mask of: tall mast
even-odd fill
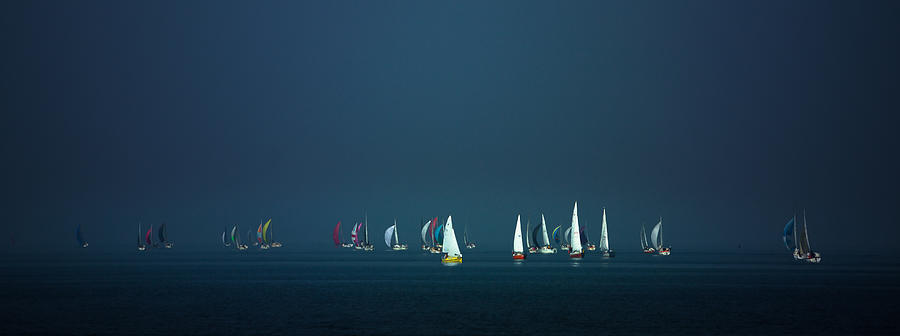
[[[394,222],[394,235],[395,243],[399,245],[398,233],[396,232],[398,231],[396,219],[395,217]]]
[[[367,221],[367,211],[365,211],[364,213],[365,218],[364,218],[365,236],[365,241],[367,245],[368,243],[368,238]]]

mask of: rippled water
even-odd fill
[[[379,251],[371,254],[339,249],[304,254],[287,248],[243,254],[231,251],[185,252],[178,250],[107,254],[78,249],[64,256],[2,256],[2,334],[139,334],[162,335],[197,334],[344,334],[351,335],[500,334],[521,335],[574,333],[581,334],[897,334],[900,330],[894,316],[900,311],[900,265],[868,256],[827,256],[822,265],[795,265],[786,254],[746,254],[676,253],[668,258],[621,252],[611,260],[592,255],[574,264],[563,255],[531,256],[524,263],[514,263],[507,252],[465,251],[464,263],[455,267],[441,266],[437,256],[411,252],[400,254]]]

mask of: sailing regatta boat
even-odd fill
[[[524,260],[526,257],[523,246],[522,241],[522,235],[520,221],[520,215],[518,215],[514,235],[513,247],[512,256],[514,260]]]
[[[275,248],[282,247],[281,243],[274,240],[274,236],[273,229],[268,229],[272,220],[271,217],[266,223],[263,229],[263,234],[264,240],[270,241],[272,243],[269,243],[269,244],[271,248]],[[268,230],[268,235],[267,233]]]
[[[367,214],[366,212],[364,225],[365,229],[364,234],[365,234],[364,239],[363,250],[366,251],[374,251],[374,244],[371,244],[368,239],[368,233],[367,218]]]
[[[587,226],[583,226],[579,229],[581,229],[581,242],[583,246],[585,246],[588,251],[592,251],[596,250],[596,245],[591,242],[590,242],[588,234]]]
[[[577,211],[577,203],[576,201],[573,210],[571,229],[571,239],[570,237],[571,246],[569,252],[570,258],[575,259],[583,259],[584,253],[581,242],[580,231],[578,220]]]
[[[793,256],[795,260],[800,260],[812,263],[819,263],[821,260],[821,254],[811,250],[808,239],[805,209],[804,211],[802,224],[800,224],[796,221],[796,215],[788,222],[784,229],[784,241],[787,248],[793,252]],[[797,227],[803,225],[801,229]]]
[[[222,242],[224,246],[229,247],[231,246],[231,242],[230,241],[226,239],[227,231],[227,226],[224,231],[223,229],[222,236]],[[139,226],[139,242],[140,244],[140,224]],[[139,250],[144,250],[140,248],[141,246],[139,245]]]
[[[428,234],[428,230],[431,224],[431,223],[430,219],[429,221],[425,222],[421,230],[422,247],[421,247],[423,251],[429,251],[430,249],[426,236]],[[424,221],[424,216],[423,218],[423,223]]]
[[[441,253],[442,249],[442,240],[437,239],[437,235],[435,232],[436,230],[440,234],[440,229],[443,225],[438,226],[439,217],[435,217],[431,222],[430,229],[430,236],[432,240],[432,246],[430,250],[431,254],[436,254]]]
[[[78,224],[76,228],[76,239],[78,243],[81,248],[87,248],[89,244],[88,243],[84,238],[83,235],[81,228],[81,224]]]
[[[650,238],[653,246],[657,252],[658,255],[666,256],[670,255],[670,248],[663,245],[662,234],[662,219],[661,216],[658,223],[651,231]]]
[[[164,221],[160,227],[158,234],[159,243],[166,248],[169,249],[173,247],[173,243],[167,240],[167,231],[166,229],[167,225]]]
[[[644,253],[650,254],[655,253],[655,248],[651,247],[649,243],[646,236],[646,232],[645,227],[643,222],[641,225],[641,242],[643,254]]]
[[[397,228],[396,219],[394,219],[394,225],[385,230],[385,239],[386,245],[390,248],[395,251],[407,250],[407,244],[403,244],[399,243]]]
[[[540,247],[540,253],[545,254],[555,254],[557,251],[550,243],[546,227],[546,223],[543,214],[541,214],[541,219],[542,219],[540,228],[541,228],[543,243]]]
[[[602,210],[601,232],[600,243],[600,250],[603,257],[615,257],[615,251],[610,248],[609,245],[608,236],[607,223],[605,209],[604,207]]]
[[[340,231],[341,221],[339,221],[335,227],[333,231],[333,240],[336,248],[337,247],[347,247],[342,243],[340,239]]]
[[[257,235],[257,242],[261,250],[262,249],[269,249],[269,245],[268,244],[264,242],[263,231],[263,224],[261,219],[260,221],[260,225],[258,226]]]
[[[527,249],[529,254],[538,253],[538,248],[536,245],[532,247],[531,243],[532,238],[535,242],[535,244],[537,244],[536,234],[538,229],[537,226],[531,236],[530,238],[528,234],[530,231],[531,233],[530,224],[530,219],[527,220],[527,221],[525,233],[526,242],[526,246],[525,246]]]
[[[139,221],[137,236],[137,250],[140,251],[145,251],[147,246],[143,244],[141,239],[141,235],[142,229],[141,224]],[[224,232],[223,230],[223,243],[224,241]]]
[[[562,236],[563,241],[561,245],[561,249],[566,250],[570,250],[571,248],[570,244],[571,234],[571,229],[572,231],[571,225],[570,227],[566,229]]]
[[[234,225],[234,226],[231,233],[232,244],[233,243],[239,251],[243,251],[249,248],[247,245],[241,243],[239,235],[237,233],[237,225]]]
[[[443,227],[443,239],[441,245],[442,246],[441,250],[443,254],[441,262],[449,265],[462,263],[462,256],[457,242],[452,224],[452,216],[448,216],[447,222]]]
[[[473,249],[477,247],[477,245],[473,242],[468,240],[467,236],[467,232],[468,220],[467,218],[467,224],[465,225],[464,232],[464,244],[467,249]]]

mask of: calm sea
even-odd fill
[[[431,335],[680,334],[813,335],[836,334],[900,334],[900,263],[861,255],[826,255],[823,265],[795,265],[787,254],[729,254],[680,252],[664,258],[620,251],[618,257],[607,260],[591,254],[580,262],[571,262],[565,255],[531,256],[523,263],[513,263],[507,251],[465,251],[464,263],[454,267],[442,266],[435,254],[378,252],[366,254],[339,248],[316,253],[293,252],[290,247],[262,252],[239,253],[234,251],[187,252],[176,250],[109,254],[77,249],[63,256],[2,255],[0,334],[180,335],[185,334],[224,335],[240,334],[281,335],[306,334],[353,335]]]

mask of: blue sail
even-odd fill
[[[793,217],[785,226],[783,234],[783,238],[786,248],[791,251],[792,251],[796,248],[793,235],[794,229],[795,220]]]
[[[552,235],[552,236],[557,245],[560,245],[559,234],[560,226],[558,226],[553,230]]]
[[[434,232],[435,242],[436,240],[437,244],[441,244],[442,240],[442,229],[444,225],[445,224],[439,224],[441,225],[437,226]]]

